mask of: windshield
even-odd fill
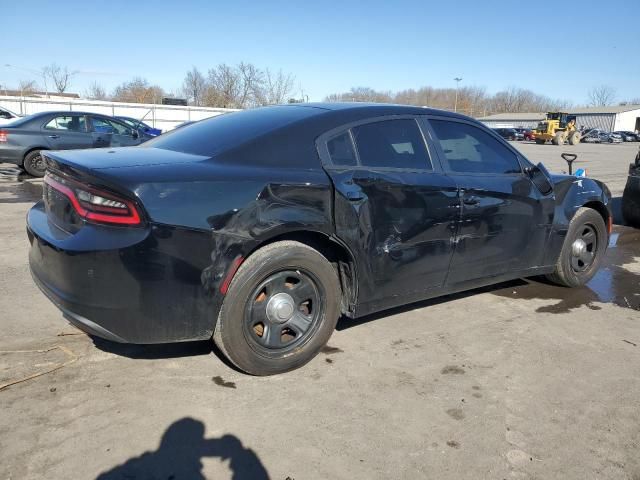
[[[134,128],[152,128],[143,122],[136,120],[132,118],[124,117],[115,117],[119,120]]]
[[[0,107],[0,111],[8,112],[10,114],[15,117],[19,117],[20,115],[6,108],[2,107]]]

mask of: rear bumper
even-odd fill
[[[76,327],[89,334],[100,337],[104,339],[119,343],[129,343],[125,339],[90,320],[70,310],[67,302],[63,302],[60,296],[56,294],[45,285],[31,269],[31,273],[35,283],[40,289],[63,313],[63,317]]]
[[[160,343],[206,339],[211,337],[221,300],[218,290],[207,287],[205,272],[211,261],[211,239],[205,232],[178,231],[169,227],[123,228],[87,224],[78,233],[71,235],[61,231],[48,221],[41,201],[28,212],[27,231],[30,243],[29,263],[35,282],[43,292],[62,312],[69,321],[88,333],[113,341],[131,343]]]

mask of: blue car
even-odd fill
[[[116,116],[115,118],[125,123],[131,127],[136,129],[140,132],[149,136],[153,137],[158,136],[162,134],[162,130],[150,126],[139,120],[130,117],[120,116]]]

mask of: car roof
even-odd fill
[[[284,106],[299,108],[313,108],[330,111],[352,111],[367,112],[373,115],[383,114],[412,115],[433,115],[448,116],[462,118],[467,118],[466,116],[453,112],[422,106],[368,102],[312,102],[308,103],[300,103],[288,104]]]

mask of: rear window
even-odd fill
[[[323,111],[315,108],[287,106],[276,106],[253,109],[224,114],[194,123],[187,128],[180,128],[157,137],[143,144],[142,147],[151,147],[204,156],[212,156],[240,145],[253,139],[297,121],[316,115]]]

